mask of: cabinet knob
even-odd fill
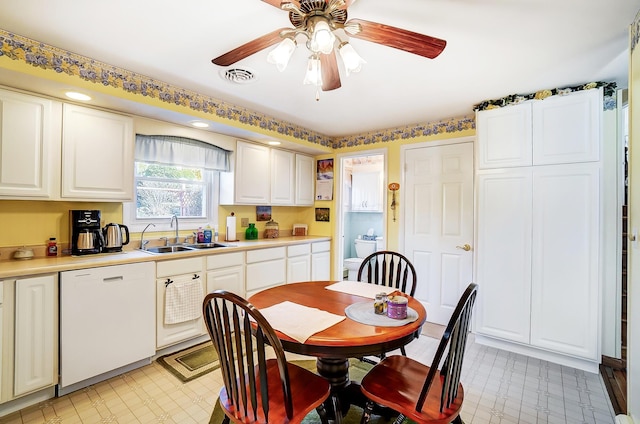
[[[465,251],[469,251],[471,250],[471,246],[469,244],[465,244],[462,246],[456,246],[457,249],[461,249]]]

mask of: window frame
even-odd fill
[[[213,226],[218,224],[219,191],[220,183],[220,171],[215,171],[202,169],[205,186],[206,194],[210,200],[205,210],[206,216],[201,218],[179,217],[179,231],[191,230],[195,232],[199,227]],[[133,192],[133,201],[123,203],[123,222],[128,228],[130,232],[142,232],[148,224],[152,223],[156,226],[148,229],[149,232],[156,232],[175,231],[175,228],[170,227],[171,217],[138,219],[136,216],[137,178],[134,171]],[[137,162],[145,162],[143,161],[134,161],[134,168]]]

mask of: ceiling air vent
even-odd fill
[[[256,75],[251,71],[247,69],[237,68],[231,68],[223,72],[223,78],[231,82],[239,84],[245,84],[250,83],[256,80]]]

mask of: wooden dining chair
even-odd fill
[[[377,251],[364,258],[358,271],[357,280],[369,283],[388,287],[392,287],[413,297],[417,284],[417,275],[414,267],[407,257],[397,252],[385,250],[386,251]],[[406,357],[406,351],[403,345],[400,349],[402,354]],[[383,353],[379,356],[382,360],[386,355]],[[372,363],[372,361],[363,358],[364,361]]]
[[[315,408],[324,424],[328,423],[324,402],[330,396],[330,385],[327,380],[306,369],[287,362],[281,343],[271,326],[260,312],[250,303],[236,294],[222,290],[218,290],[207,295],[203,303],[203,314],[208,331],[219,358],[224,385],[219,392],[219,402],[226,416],[224,423],[231,421],[244,424],[259,423],[300,423],[306,415]],[[267,359],[267,351],[273,348],[275,359]]]
[[[357,275],[357,280],[365,282],[394,288],[411,296],[415,294],[417,282],[417,275],[414,267],[407,257],[397,252],[385,250],[375,252],[363,259]]]
[[[361,391],[368,399],[360,424],[368,423],[375,404],[396,410],[400,415],[394,423],[399,424],[406,417],[418,423],[462,423],[460,416],[464,395],[460,377],[468,333],[470,329],[470,320],[478,286],[472,282],[464,292],[459,301],[441,339],[431,366],[427,366],[410,358],[398,355],[387,357],[369,371],[361,381]],[[444,361],[441,368],[439,367],[444,357]]]

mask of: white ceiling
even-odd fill
[[[447,40],[447,46],[441,55],[433,60],[358,39],[349,40],[367,63],[361,72],[346,77],[340,64],[342,87],[333,91],[320,93],[320,101],[315,101],[315,87],[302,85],[308,52],[301,41],[286,70],[281,73],[266,61],[267,49],[235,64],[256,73],[257,80],[248,84],[234,84],[221,77],[222,68],[212,64],[211,59],[257,37],[282,27],[291,27],[287,13],[260,0],[113,0],[106,2],[82,0],[2,0],[0,4],[0,28],[54,46],[302,126],[328,136],[343,136],[470,115],[474,104],[485,100],[596,81],[616,81],[619,87],[627,87],[629,26],[640,7],[640,0],[359,0],[348,9],[348,18],[359,18],[407,29]],[[15,76],[4,71],[0,73],[0,83],[10,85]],[[129,104],[139,114],[146,114],[144,108]]]

